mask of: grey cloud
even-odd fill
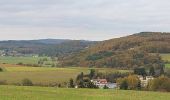
[[[110,0],[0,0],[0,36],[4,34],[4,32],[11,34],[18,33],[20,27],[22,27],[21,31],[26,34],[29,29],[25,31],[23,29],[30,28],[30,27],[37,28],[35,32],[38,32],[45,36],[49,36],[46,34],[55,33],[59,33],[57,32],[64,33],[69,32],[69,34],[73,34],[79,32],[80,36],[88,35],[97,38],[98,34],[99,33],[103,35],[103,39],[107,39],[106,34],[109,34],[110,38],[115,37],[116,33],[120,33],[119,36],[125,35],[131,33],[142,31],[170,31],[168,27],[170,24],[170,1],[168,0]],[[3,29],[4,26],[9,29],[12,27],[18,28],[16,30],[10,33],[1,29]],[[43,27],[44,28],[48,29],[44,32],[42,31]],[[29,31],[35,33],[32,29]],[[67,35],[62,35],[66,37],[67,39]],[[87,37],[83,39],[88,39]],[[69,31],[65,31],[68,29]],[[125,33],[127,34],[120,34]],[[80,37],[78,38],[84,38]]]

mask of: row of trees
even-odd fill
[[[157,91],[161,91],[170,92],[170,78],[169,78],[165,76],[161,76],[153,79],[154,80],[149,80],[147,85],[146,87],[142,87],[141,85],[141,81],[139,79],[136,75],[131,75],[129,76],[124,78],[120,78],[117,80],[118,86],[119,84],[120,89],[127,90],[142,90]]]
[[[148,84],[147,89],[153,91],[161,91],[170,92],[170,78],[169,78],[165,76],[160,76],[160,77],[153,79],[155,80],[150,80]]]
[[[146,69],[147,68],[141,67],[137,68],[134,68],[134,74],[138,75],[142,75],[143,77],[146,76],[153,76],[157,77],[165,74],[164,69],[164,67],[162,67],[158,69],[154,68],[155,67],[150,67],[147,72]]]

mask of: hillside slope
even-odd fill
[[[6,41],[0,41],[0,50],[5,50],[7,52],[17,51],[18,53],[25,54],[35,54],[51,56],[57,56],[61,55],[62,56],[68,54],[66,53],[71,53],[78,52],[83,49],[91,45],[97,43],[93,41],[78,40],[74,40],[58,39],[41,39],[39,40],[22,40],[16,41],[12,40]]]
[[[133,68],[138,66],[151,67],[151,66],[158,67],[163,66],[163,62],[160,57],[157,53],[170,53],[170,33],[149,32],[143,32],[124,37],[108,40],[99,43],[94,46],[82,51],[79,53],[59,59],[62,66],[71,66],[69,65],[76,66],[80,66],[99,67],[103,67],[122,68],[126,69],[129,68]]]

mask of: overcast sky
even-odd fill
[[[48,38],[65,39],[74,39],[95,40],[104,40],[136,33],[143,31],[153,31],[170,32],[170,0],[0,0],[0,40],[13,40],[36,39]]]

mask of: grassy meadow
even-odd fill
[[[40,83],[44,85],[47,85],[51,83],[59,83],[68,82],[70,78],[74,78],[73,79],[81,72],[79,69],[61,68],[56,68],[40,67],[3,67],[4,71],[5,72],[0,72],[0,80],[4,80],[9,84],[20,83],[21,81],[22,80],[26,78],[30,79],[34,84],[40,84]],[[85,70],[82,72],[87,73],[88,70]]]
[[[170,54],[160,54],[162,58],[165,62],[167,61],[170,62]],[[170,67],[170,63],[166,63],[165,65],[165,67],[169,69]]]
[[[0,86],[0,100],[81,100],[79,99],[84,100],[169,100],[170,96],[170,93],[153,92],[139,91],[134,91],[126,90],[128,91],[122,90],[114,90],[110,89],[106,90],[102,89],[75,89],[61,88],[43,87],[34,87],[16,86]]]
[[[89,68],[71,67],[64,68],[46,67],[27,67],[23,66],[15,65],[15,67],[11,67],[14,65],[6,64],[0,64],[0,66],[4,66],[2,67],[4,71],[2,72],[0,72],[0,81],[5,81],[9,84],[15,84],[20,83],[23,79],[27,78],[31,80],[34,84],[40,84],[47,85],[55,83],[61,83],[68,82],[70,78],[71,78],[75,79],[77,75],[81,72],[83,72],[85,74],[89,73]],[[118,71],[123,73],[124,72],[129,72],[126,70],[118,70],[107,68],[97,68],[95,69],[99,72],[106,73],[112,72],[116,72]]]
[[[170,64],[165,64],[166,68],[169,68],[170,70]]]
[[[43,66],[49,66],[53,64],[54,63],[55,63],[57,62],[53,62],[51,58],[49,57],[35,57],[29,56],[31,57],[19,57],[5,56],[0,56],[0,63],[3,64],[15,64],[15,65],[20,63],[25,64],[38,64],[38,62],[40,59],[44,59],[44,58],[48,60],[46,62],[45,60]]]
[[[170,54],[160,54],[163,60],[166,61],[170,61]]]

